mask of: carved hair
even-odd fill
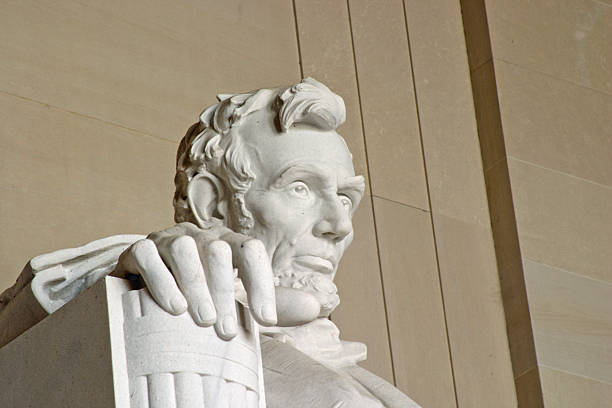
[[[270,108],[277,113],[276,120],[281,132],[286,132],[290,127],[300,124],[306,124],[322,130],[336,130],[345,120],[345,107],[342,98],[330,91],[326,86],[311,78],[305,78],[299,83],[288,88],[264,89],[244,94],[226,95],[218,95],[219,103],[207,108],[200,116],[200,121],[191,126],[181,141],[177,153],[175,183],[176,189],[173,202],[176,222],[195,221],[187,200],[186,193],[188,184],[195,175],[209,172],[224,182],[231,195],[232,204],[237,216],[237,225],[230,226],[241,232],[247,232],[253,225],[253,216],[246,207],[244,198],[255,177],[251,167],[250,152],[245,148],[239,129],[241,122],[251,113]]]

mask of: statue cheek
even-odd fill
[[[279,197],[271,194],[253,203],[252,212],[258,219],[262,225],[272,229],[283,229],[295,219],[303,217],[305,213],[300,207],[293,205],[282,197]]]
[[[272,209],[275,205],[273,200],[271,200],[267,193],[263,191],[248,191],[246,198],[246,205],[255,220],[256,224],[262,225],[266,227],[270,225],[273,220]]]

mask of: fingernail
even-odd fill
[[[214,306],[210,302],[206,302],[205,304],[198,307],[197,313],[199,321],[198,324],[206,326],[209,326],[215,323],[217,317],[216,312]]]
[[[264,320],[271,324],[276,324],[277,322],[277,314],[275,305],[271,304],[266,304],[264,305],[263,305],[261,310],[261,314]]]
[[[170,301],[170,305],[175,314],[181,314],[185,312],[187,308],[187,304],[185,299],[183,297],[177,296]]]
[[[223,332],[224,332],[226,336],[232,336],[236,334],[237,332],[237,324],[236,319],[232,316],[231,315],[223,318],[222,325]]]

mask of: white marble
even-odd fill
[[[205,383],[213,382],[232,389],[232,393],[239,393],[243,398],[229,407],[265,408],[258,326],[253,322],[248,313],[241,305],[237,303],[238,333],[230,342],[219,338],[213,327],[202,327],[196,324],[187,312],[177,317],[167,313],[153,300],[146,289],[128,291],[122,295],[123,325],[131,401],[131,407],[136,408],[176,406],[182,408],[191,408],[222,405],[220,399],[226,398],[222,394],[205,392]],[[253,394],[247,405],[247,394]]]
[[[207,392],[207,383],[217,383],[216,389],[228,387],[244,397],[227,408],[265,408],[260,346],[257,327],[242,306],[237,305],[240,322],[238,335],[231,341],[220,340],[212,327],[199,327],[187,313],[180,316],[172,316],[159,307],[145,289],[131,290],[126,280],[107,276],[67,305],[0,350],[0,394],[3,402],[2,406],[59,408],[70,407],[193,408],[221,405],[226,396],[217,392]]]
[[[8,344],[0,349],[0,406],[15,408],[44,407],[48,408],[95,407],[129,407],[129,394],[124,342],[122,333],[121,310],[120,294],[128,290],[127,281],[114,278],[102,280],[65,307],[48,317]]]
[[[219,404],[242,406],[259,398],[254,381],[263,379],[269,407],[417,407],[415,403],[381,379],[355,365],[365,358],[365,345],[340,341],[337,328],[327,318],[340,301],[333,280],[341,257],[353,238],[352,218],[365,191],[364,178],[354,172],[351,153],[336,130],[345,120],[344,100],[317,81],[307,78],[298,84],[285,88],[263,89],[243,94],[219,95],[219,102],[205,110],[181,141],[177,157],[174,226],[147,236],[124,235],[106,238],[75,249],[65,250],[33,258],[17,285],[0,297],[0,303],[11,305],[11,299],[32,280],[30,289],[48,314],[55,311],[112,270],[113,275],[123,277],[140,276],[152,298],[130,293],[123,304],[131,312],[125,323],[126,355],[134,406],[171,406],[182,399],[175,392],[193,388],[198,381],[191,373],[206,374],[200,388],[189,397],[193,405],[211,398]],[[256,344],[255,355],[236,353],[235,346],[257,330],[244,332],[244,322],[236,311],[236,301],[248,308],[249,313],[265,333],[260,356],[258,339],[249,338],[249,344]],[[240,361],[250,367],[263,360],[263,376],[249,377],[242,364],[226,363],[229,371],[220,370],[221,365],[197,353],[221,353],[227,362]],[[185,345],[185,337],[173,336],[173,332],[190,332],[179,324],[208,331],[205,340]],[[135,323],[147,307],[156,314],[155,323],[143,326]],[[135,346],[131,332],[151,341],[151,350]],[[164,359],[178,349],[190,351]]]

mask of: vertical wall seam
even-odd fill
[[[292,4],[294,17],[294,23],[296,35],[297,48],[298,54],[298,59],[300,74],[300,78],[303,79],[304,77],[302,54],[300,41],[298,24],[296,4],[296,0],[292,0]]]
[[[438,272],[438,279],[440,287],[440,293],[442,304],[446,337],[447,338],[448,352],[451,371],[453,384],[453,388],[456,406],[459,407],[459,405],[453,360],[452,349],[448,327],[448,321],[446,309],[446,305],[444,299],[444,292],[441,275],[436,234],[434,226],[434,212],[431,204],[431,200],[425,153],[424,148],[422,128],[416,83],[414,69],[413,57],[408,26],[406,7],[405,0],[402,0],[407,46],[408,44],[408,52],[410,60],[410,67],[414,97],[415,106],[417,117],[418,130],[421,146],[421,151],[424,169],[424,174],[426,185],[427,198],[429,207],[429,214],[433,238],[435,258]]]
[[[466,0],[461,0],[460,5],[469,69],[472,94],[483,173],[492,239],[500,287],[508,347],[514,382],[514,390],[518,404],[522,407],[519,393],[518,378],[527,371],[535,370],[537,381],[538,400],[529,406],[542,407],[544,403],[535,345],[535,339],[527,295],[522,253],[518,233],[518,227],[508,165],[503,123],[501,113],[489,25],[484,0],[468,4],[477,8],[481,15],[483,23],[481,27],[488,40],[485,46],[490,58],[472,69],[473,55],[470,51],[474,49],[475,28],[477,24],[466,18],[465,8],[467,4]],[[513,352],[516,346],[508,323],[511,310],[510,303],[516,296],[524,298],[527,308],[527,313],[521,317],[527,320],[531,337],[529,351],[537,364],[522,373],[516,373],[517,357]],[[485,114],[494,119],[493,123],[499,135],[497,142],[501,148],[501,157],[496,160],[485,169],[485,156],[488,155],[485,130],[483,126],[483,118]],[[503,182],[497,185],[504,191],[497,194],[506,195],[509,202],[509,212],[505,213],[493,204],[494,200],[490,170],[499,165],[503,176]],[[513,265],[517,265],[523,286],[510,293],[502,286],[504,278],[504,266]],[[508,264],[504,265],[500,247],[500,233],[506,236],[511,235],[513,243],[506,244],[506,248],[513,246],[519,259],[512,259]],[[486,96],[491,97],[486,104],[481,93],[477,91],[479,85],[483,89],[486,82],[492,85],[492,93]],[[513,226],[512,231],[501,231],[499,225],[494,222],[495,219],[500,220],[505,218]],[[486,70],[487,63],[491,64],[491,77],[488,82],[484,76],[479,79],[477,74],[480,69]]]
[[[378,228],[376,220],[372,182],[370,171],[370,167],[368,155],[367,142],[363,115],[362,100],[358,73],[357,68],[356,56],[351,15],[349,0],[346,0],[350,34],[357,91],[361,125],[366,163],[366,168],[370,190],[370,200],[371,204],[378,261],[382,295],[387,331],[387,335],[393,380],[393,384],[397,386],[397,382],[393,352],[392,342],[389,323],[389,316],[384,281],[380,251]]]

